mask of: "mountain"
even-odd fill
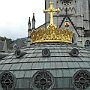
[[[19,38],[15,40],[10,39],[5,37],[1,37],[0,35],[0,52],[3,48],[4,43],[5,39],[7,43],[7,47],[10,51],[11,50],[13,49],[13,45],[15,44],[20,48],[28,46],[27,45],[27,37],[23,38]]]

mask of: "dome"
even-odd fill
[[[15,56],[17,55],[11,54],[1,60],[0,61],[0,71],[1,75],[0,78],[4,77],[3,82],[2,80],[0,81],[1,85],[0,90],[3,90],[1,82],[7,83],[5,84],[8,88],[9,86],[10,80],[16,84],[12,84],[12,87],[10,88],[14,87],[15,89],[16,90],[53,90],[63,90],[61,89],[68,90],[77,90],[74,88],[81,88],[81,86],[86,90],[90,90],[90,56],[90,52],[86,50],[83,48],[71,45],[66,45],[58,43],[43,43],[41,44],[33,44],[29,47],[25,48],[22,49],[22,52],[26,52],[26,54],[20,57]],[[70,53],[75,48],[80,52],[76,55],[78,56],[71,56]],[[45,55],[50,53],[50,55],[44,57],[42,51],[45,50],[45,53],[44,53]],[[9,73],[6,78],[5,76],[5,72],[8,73]],[[82,82],[86,81],[86,83],[84,83]],[[10,77],[8,76],[12,76],[12,78]],[[44,72],[44,74],[41,73]],[[15,78],[15,79],[13,78],[14,76]],[[77,82],[74,81],[77,80]],[[75,54],[74,52],[73,54]],[[81,83],[79,83],[80,81]],[[75,84],[76,82],[77,84]],[[76,85],[78,84],[78,86]],[[79,79],[76,79],[77,78]]]

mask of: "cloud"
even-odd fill
[[[43,16],[45,16],[43,12],[44,6],[45,8],[44,4],[44,0],[37,0],[39,1],[33,0],[0,0],[0,36],[6,36],[6,37],[14,39],[22,37],[26,37],[27,36],[28,24],[27,26],[28,22],[28,17],[30,16],[32,20],[33,11],[35,13],[36,21],[36,27],[37,27],[42,24],[43,24],[45,19],[44,19],[45,17]]]

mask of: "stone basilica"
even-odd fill
[[[28,43],[27,47],[24,48],[24,47],[20,49],[16,44],[14,47],[14,52],[8,54],[4,53],[0,53],[0,90],[90,90],[90,51],[85,48],[84,46],[89,46],[90,42],[89,39],[90,41],[89,35],[90,35],[89,31],[89,27],[88,0],[45,0],[45,11],[44,9],[46,23],[37,28],[35,28],[35,16],[33,13],[32,24],[32,30],[31,27],[31,22],[29,17],[28,28]],[[84,4],[84,9],[83,7]]]
[[[89,16],[90,18],[90,12],[89,14],[90,10],[90,6],[89,3],[90,1],[88,0],[45,0],[45,8],[47,9],[49,6],[49,2],[52,1],[54,2],[54,7],[58,8],[60,9],[60,13],[54,15],[54,23],[60,28],[65,28],[64,26],[64,22],[66,21],[70,23],[70,26],[68,28],[72,30],[74,34],[74,40],[73,42],[80,46],[90,45],[90,21]],[[45,21],[48,22],[49,22],[49,16],[47,13],[45,16]]]

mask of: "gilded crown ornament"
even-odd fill
[[[34,30],[30,33],[32,41],[32,43],[36,43],[51,42],[55,42],[68,43],[72,43],[72,39],[73,35],[72,31],[63,29],[57,28],[53,21],[53,15],[56,11],[58,13],[61,11],[59,9],[55,9],[53,6],[54,3],[52,2],[50,2],[50,7],[46,10],[44,10],[44,13],[49,13],[50,15],[50,22],[47,27],[47,29],[43,28],[35,30]]]

